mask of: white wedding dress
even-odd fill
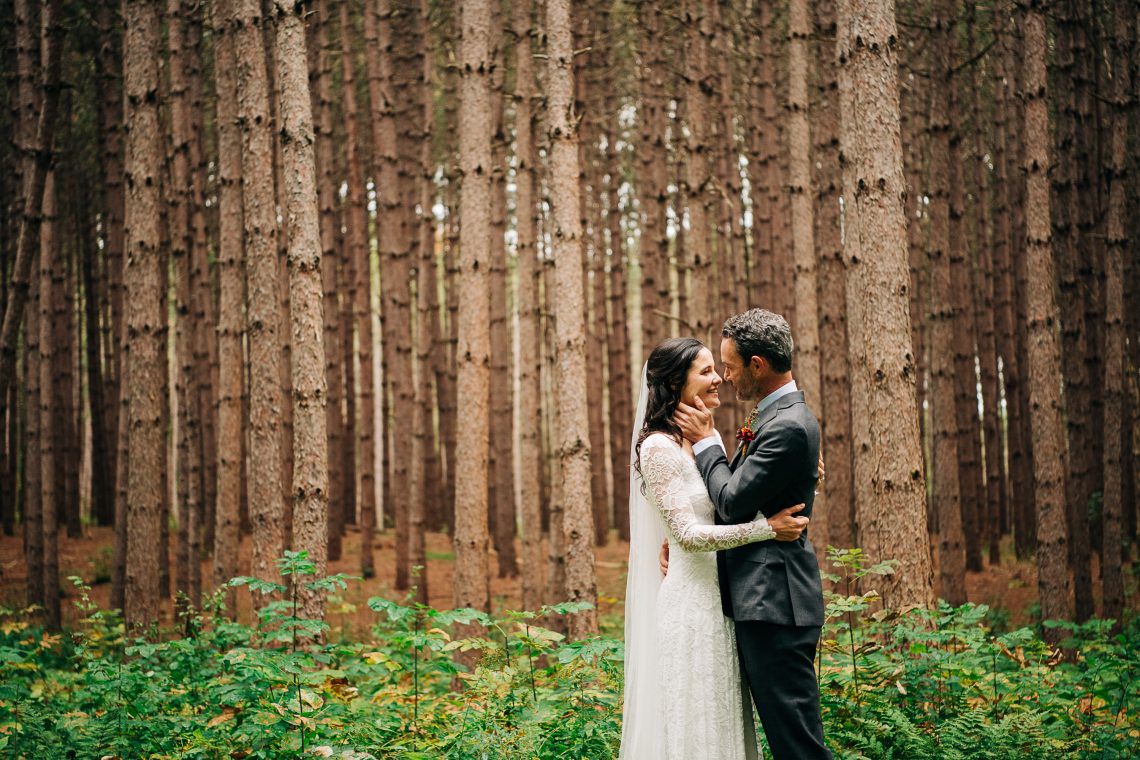
[[[714,508],[695,462],[678,443],[665,434],[652,434],[642,444],[640,453],[641,473],[647,496],[663,519],[670,546],[669,570],[657,593],[655,619],[657,656],[659,661],[660,719],[664,734],[660,755],[667,760],[752,760],[758,757],[750,696],[743,686],[733,624],[722,612],[715,551],[774,538],[774,532],[763,517],[747,524],[718,526],[714,524]]]

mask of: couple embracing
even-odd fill
[[[645,365],[631,455],[630,523],[631,537],[626,602],[626,679],[621,756],[624,760],[748,760],[759,757],[751,711],[754,702],[775,760],[825,760],[832,757],[824,745],[814,658],[825,614],[818,563],[806,531],[817,484],[822,475],[819,426],[791,374],[793,340],[785,318],[759,308],[726,320],[720,346],[724,377],[719,376],[710,350],[694,338],[668,339],[654,349]],[[719,385],[730,382],[739,398],[755,403],[731,454],[713,426],[711,410],[719,406]]]

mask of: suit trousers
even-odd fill
[[[735,624],[738,647],[750,689],[774,760],[831,760],[831,754],[824,744],[819,693],[814,661],[821,633],[820,626],[791,626],[762,622],[737,620]]]

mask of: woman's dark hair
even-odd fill
[[[681,438],[681,431],[671,418],[679,402],[690,369],[700,351],[705,348],[704,344],[694,338],[669,338],[656,346],[649,356],[646,367],[647,399],[644,423],[638,437],[635,449],[635,466],[640,475],[640,452],[642,443],[651,434],[661,432],[669,435],[679,442]]]

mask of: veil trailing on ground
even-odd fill
[[[648,397],[647,371],[643,366],[638,405],[633,427],[630,450],[630,486],[629,497],[630,543],[625,602],[625,679],[622,738],[619,756],[620,760],[639,760],[662,757],[664,750],[664,729],[660,699],[660,663],[655,624],[657,596],[662,582],[658,559],[660,549],[665,537],[665,528],[660,515],[643,492],[643,481],[636,467],[636,443],[644,422]]]

